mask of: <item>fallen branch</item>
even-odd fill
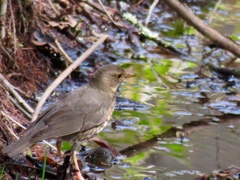
[[[229,39],[223,36],[218,32],[206,24],[185,6],[182,4],[177,0],[166,0],[168,1],[163,1],[169,6],[176,12],[186,21],[200,32],[200,33],[208,38],[213,41],[216,45],[233,53],[235,56],[240,57],[240,49],[239,45],[235,43]]]

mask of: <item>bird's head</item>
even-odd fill
[[[126,72],[124,69],[117,65],[109,64],[110,65],[106,65],[97,70],[95,74],[93,76],[90,81],[90,85],[99,89],[101,89],[105,91],[110,91],[114,93],[116,93],[117,89],[121,83],[122,83],[125,78],[133,76],[133,74],[126,73]]]

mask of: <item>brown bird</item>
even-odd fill
[[[119,86],[126,77],[132,76],[132,74],[127,74],[124,69],[116,65],[105,65],[94,74],[89,83],[69,93],[62,99],[45,110],[35,122],[27,129],[19,140],[3,148],[2,152],[7,154],[11,157],[15,156],[26,148],[42,140],[53,139],[57,139],[57,145],[58,153],[60,153],[61,143],[63,141],[69,141],[73,143],[86,141],[92,138],[100,132],[107,124],[111,116],[115,106],[115,102],[116,92]]]

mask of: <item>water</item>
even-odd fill
[[[239,116],[239,109],[238,102],[229,100],[229,94],[239,92],[238,85],[229,87],[227,86],[228,82],[223,79],[220,79],[206,69],[199,74],[200,69],[198,65],[190,62],[184,62],[180,59],[159,54],[157,50],[158,46],[150,41],[148,41],[148,47],[144,46],[144,51],[136,53],[143,56],[132,61],[123,63],[127,70],[136,72],[137,76],[121,86],[120,92],[123,97],[135,100],[149,106],[149,109],[137,109],[133,110],[129,109],[116,110],[113,116],[117,121],[122,120],[122,125],[114,130],[110,127],[106,128],[102,134],[101,132],[101,137],[109,142],[121,152],[128,156],[123,162],[112,167],[105,172],[106,179],[169,179],[178,180],[193,179],[202,174],[210,173],[214,170],[223,169],[232,165],[239,166],[239,148],[240,144],[239,139],[240,123],[238,118],[229,115],[234,114]],[[197,36],[188,38],[189,42],[193,48],[193,53],[197,58],[201,59],[199,40]],[[186,44],[183,42],[186,37],[182,34],[177,37],[175,33],[173,39],[167,39],[175,46],[186,50]],[[167,20],[171,15],[167,14],[161,21],[161,28],[168,36],[168,32],[176,30],[173,28],[166,28],[171,26]],[[236,29],[236,26],[223,25],[216,19],[212,22],[217,29],[226,28]],[[229,9],[240,9],[237,4],[228,4],[224,1],[223,6],[230,6]],[[162,133],[171,131],[171,127],[177,130],[165,137],[161,138]],[[215,15],[223,17],[227,14],[220,10]],[[234,82],[239,85],[239,80],[235,77]],[[220,60],[227,61],[227,55]],[[180,134],[183,134],[183,138],[175,137]],[[203,10],[201,14],[205,13],[202,6],[198,11]],[[231,18],[236,13],[231,12]],[[212,9],[211,4],[208,9]]]

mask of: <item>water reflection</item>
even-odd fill
[[[235,120],[229,124],[223,124],[224,120],[228,120],[234,118],[231,116],[225,116],[222,112],[230,114],[240,114],[234,108],[238,107],[238,102],[231,102],[227,98],[225,104],[219,100],[225,98],[232,89],[226,87],[226,81],[215,77],[211,73],[205,72],[209,77],[199,75],[196,68],[193,63],[179,61],[168,59],[154,59],[153,64],[155,70],[165,85],[161,84],[156,76],[147,62],[142,61],[128,64],[128,68],[138,73],[136,77],[131,83],[123,85],[121,91],[124,97],[140,102],[149,106],[149,109],[124,109],[115,111],[114,116],[117,120],[123,120],[121,125],[114,130],[107,129],[101,134],[103,138],[107,140],[123,154],[129,156],[122,164],[114,166],[106,172],[106,177],[110,179],[142,179],[146,178],[155,179],[194,179],[198,175],[210,172],[215,169],[225,168],[233,164],[237,166],[238,162],[239,132],[238,134],[239,122]],[[185,137],[179,139],[175,137],[182,130],[185,135]],[[132,126],[135,128],[124,128],[127,126]],[[114,132],[114,138],[110,135]],[[233,107],[228,105],[233,103]],[[188,72],[197,72],[192,74]],[[237,85],[240,82],[236,80]],[[167,91],[166,86],[170,88]]]

